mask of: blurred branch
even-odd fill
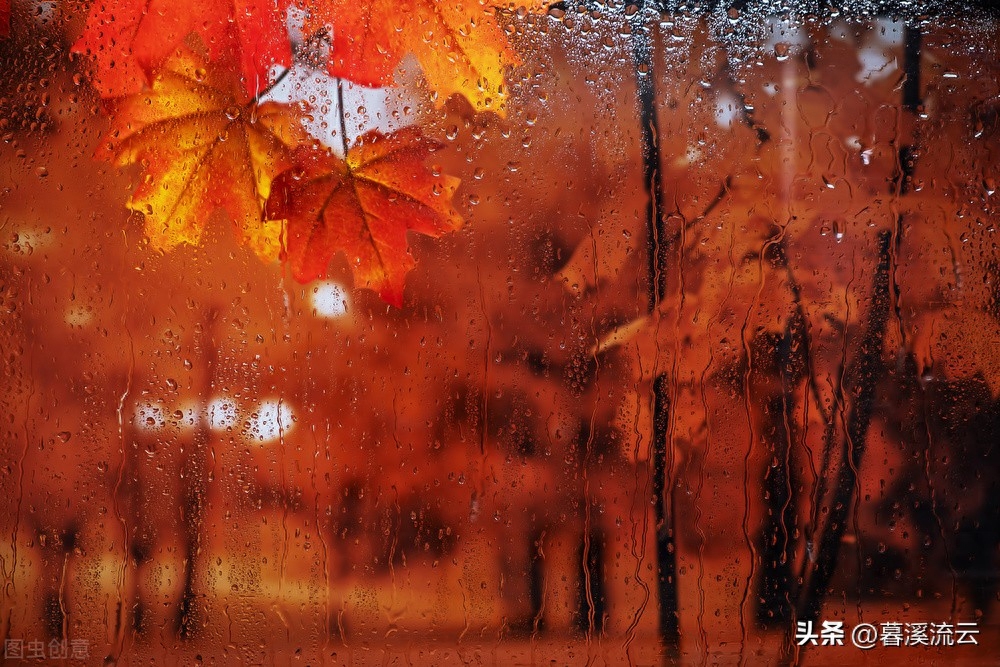
[[[815,531],[800,577],[802,584],[796,607],[796,620],[815,622],[818,618],[828,585],[835,570],[857,482],[858,471],[862,462],[872,415],[876,386],[882,374],[884,338],[890,310],[889,277],[891,265],[890,234],[884,231],[879,234],[878,262],[874,277],[868,319],[856,354],[844,377],[845,383],[838,395],[855,397],[845,420],[841,417],[843,408],[834,407],[824,435],[826,444],[838,443],[839,455],[836,461],[832,460],[821,476],[818,507],[826,510],[824,524]],[[793,647],[788,643],[784,660],[790,662]]]

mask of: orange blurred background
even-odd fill
[[[220,213],[203,245],[162,255],[145,247],[141,220],[123,206],[137,175],[91,159],[107,125],[81,63],[66,54],[80,15],[57,5],[15,5],[11,39],[0,42],[3,66],[0,100],[0,266],[2,378],[0,457],[0,620],[5,640],[85,642],[88,664],[422,664],[652,664],[658,661],[649,364],[671,370],[670,464],[683,656],[693,664],[773,662],[792,622],[782,616],[808,548],[810,500],[823,473],[819,404],[830,403],[868,311],[878,231],[895,225],[894,308],[884,348],[886,359],[855,506],[823,617],[848,621],[978,621],[980,646],[884,649],[814,648],[802,656],[810,664],[988,662],[996,648],[998,428],[996,334],[995,166],[999,139],[995,25],[925,24],[920,64],[923,110],[913,118],[901,107],[902,24],[890,19],[735,22],[740,42],[713,20],[676,15],[654,26],[663,182],[677,239],[665,303],[647,323],[643,187],[634,69],[620,21],[590,13],[508,17],[524,64],[512,74],[510,116],[476,115],[457,99],[436,110],[421,101],[419,84],[397,93],[415,101],[409,117],[447,144],[431,161],[463,180],[456,199],[467,226],[444,239],[411,239],[418,262],[399,310],[352,286],[346,261],[335,259],[328,281],[299,286],[280,265],[264,265],[238,244]],[[782,385],[774,343],[792,312],[788,268],[798,276],[811,332],[816,396]],[[909,194],[899,192],[902,144],[919,146]],[[349,110],[349,127],[377,124],[376,112]],[[788,267],[779,266],[766,250],[784,238]],[[797,402],[796,423],[781,425],[781,401]]]

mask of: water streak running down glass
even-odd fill
[[[985,4],[799,3],[457,3],[318,0],[254,4],[245,15],[224,4],[12,2],[0,7],[0,646],[5,664],[691,664],[993,664],[1000,640],[1000,446],[1000,299],[996,196],[1000,137],[1000,72],[996,15]]]

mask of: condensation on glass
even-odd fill
[[[137,174],[91,158],[108,128],[79,59],[68,56],[84,7],[14,0],[11,36],[0,41],[0,353],[0,622],[6,659],[129,664],[457,664],[850,663],[863,658],[855,628],[871,623],[877,660],[986,665],[997,650],[1000,328],[996,200],[1000,110],[997,23],[979,6],[942,6],[926,12],[865,3],[790,11],[768,3],[667,7],[567,3],[501,14],[522,63],[511,74],[508,116],[475,113],[458,99],[434,108],[416,80],[390,93],[350,88],[343,105],[350,134],[419,122],[445,145],[430,161],[463,180],[455,199],[467,225],[453,236],[411,239],[418,262],[399,309],[354,286],[346,259],[334,259],[328,278],[301,286],[280,264],[263,264],[235,242],[223,213],[211,218],[201,246],[156,253],[124,205]]]

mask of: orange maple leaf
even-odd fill
[[[309,140],[302,125],[303,115],[298,107],[249,99],[234,74],[208,66],[202,57],[182,48],[155,74],[150,90],[118,100],[114,110],[111,134],[98,151],[98,155],[121,166],[141,163],[144,175],[127,206],[145,216],[147,234],[154,248],[165,251],[183,243],[198,244],[209,215],[218,208],[226,209],[245,242],[264,258],[276,259],[279,247],[280,225],[263,223],[262,206],[270,191],[272,177],[291,165],[291,148]]]
[[[407,245],[406,233],[410,230],[435,237],[460,227],[463,219],[451,204],[459,179],[433,172],[423,163],[430,153],[440,148],[440,144],[424,137],[417,128],[405,128],[389,135],[373,131],[363,136],[342,160],[326,152],[301,148],[296,153],[296,167],[276,177],[266,208],[267,219],[287,221],[285,253],[296,279],[305,282],[324,276],[331,258],[339,251],[346,253],[357,285],[373,289],[388,303],[398,306],[402,304],[405,275],[416,265]]]
[[[103,97],[112,97],[137,93],[151,81],[151,76],[192,33],[197,34],[206,46],[212,61],[230,61],[238,65],[245,89],[252,97],[267,86],[273,65],[289,65],[291,52],[285,19],[289,0],[237,0],[175,3],[164,0],[97,0],[92,7],[83,34],[73,47],[74,52],[90,54],[95,60],[94,84]]]
[[[306,0],[307,33],[332,28],[333,37],[328,66],[331,75],[369,86],[385,86],[392,83],[394,70],[405,55],[412,53],[420,64],[427,82],[439,106],[450,96],[457,93],[465,96],[477,111],[491,110],[503,115],[507,95],[504,79],[505,70],[519,62],[497,20],[496,11],[482,0]]]

